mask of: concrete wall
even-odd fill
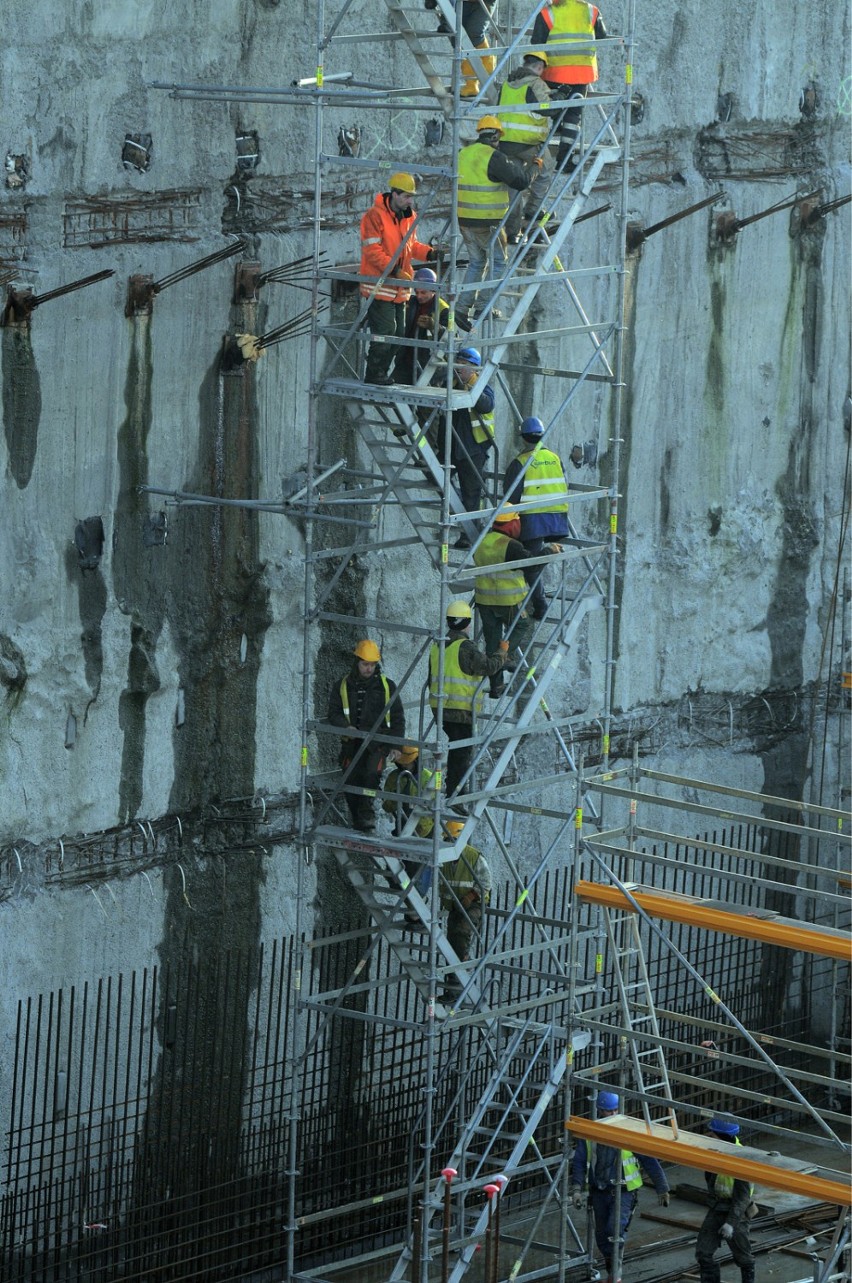
[[[0,828],[19,958],[6,969],[9,996],[73,978],[217,943],[199,915],[184,923],[175,867],[167,868],[162,903],[137,876],[100,910],[88,891],[45,887],[61,838],[196,809],[217,799],[287,792],[298,785],[302,650],[302,536],[290,518],[171,508],[166,546],[145,546],[143,524],[166,503],[137,493],[139,483],[228,495],[272,497],[305,459],[309,346],[303,339],[274,348],[248,376],[219,376],[222,335],[237,328],[261,332],[307,305],[306,293],[270,284],[256,306],[232,304],[233,262],[217,265],[158,294],[149,318],[124,316],[130,274],[161,278],[223,245],[223,230],[243,232],[265,269],[311,252],[310,199],[315,141],[312,114],[292,107],[174,101],[150,81],[282,85],[314,69],[313,16],[278,0],[169,6],[159,3],[55,6],[9,0],[0,68],[7,151],[27,158],[27,184],[0,192],[0,256],[36,294],[109,266],[114,278],[36,309],[30,328],[6,328],[0,346],[3,405],[0,647],[3,655]],[[652,238],[630,259],[616,706],[625,713],[658,711],[666,736],[657,748],[689,775],[718,767],[726,780],[801,794],[809,782],[807,721],[769,747],[740,732],[714,766],[671,711],[689,694],[737,698],[824,681],[838,656],[822,653],[837,559],[846,448],[841,409],[848,392],[849,209],[844,207],[801,235],[787,210],[745,227],[729,245],[714,241],[715,209],[698,213]],[[833,199],[849,189],[849,13],[811,5],[780,18],[775,5],[641,4],[635,79],[646,109],[634,132],[631,216],[646,227],[723,188],[726,208],[746,218],[799,191]],[[231,936],[246,946],[289,927],[295,850],[280,846],[251,866]],[[378,555],[349,593],[353,610],[434,622],[413,561]],[[400,113],[328,112],[322,147],[334,153],[339,124],[361,124],[364,152],[417,168],[423,118]],[[370,177],[326,192],[328,254],[339,262],[356,256],[358,217],[375,185]],[[350,46],[327,62],[378,82],[417,83],[408,55],[382,46]],[[560,430],[559,448],[595,437],[606,479],[612,423],[602,394],[586,390]],[[604,635],[595,626],[563,699],[583,712],[600,680]],[[576,231],[572,265],[611,259],[615,221],[606,215]],[[77,521],[100,515],[106,540],[97,567],[83,572],[73,538]],[[324,637],[316,694],[321,703],[358,629]],[[236,173],[235,136],[253,129],[260,138],[261,163],[248,183]],[[125,134],[151,134],[153,164],[142,174],[121,165]],[[558,390],[529,378],[516,391],[525,412],[552,413]],[[121,239],[119,202],[159,195],[163,206],[129,214],[139,240]],[[336,407],[322,425],[329,457],[348,439]],[[376,5],[354,6],[351,29],[378,29]],[[388,637],[388,670],[406,666],[406,644]],[[602,81],[622,74],[617,50],[602,54]],[[583,347],[565,342],[558,363],[571,366]],[[839,785],[831,765],[823,802],[837,802]],[[544,323],[564,306],[557,296],[541,301]],[[319,895],[331,912],[341,892],[331,881]],[[500,451],[512,455],[512,425],[503,418]],[[618,3],[605,12],[614,33],[625,21]],[[180,232],[161,230],[169,210]]]

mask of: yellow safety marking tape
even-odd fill
[[[625,78],[626,84],[631,85],[633,80],[633,71],[632,64],[627,63],[625,67]]]
[[[617,513],[610,514],[610,533],[614,536],[617,532]]]
[[[603,956],[600,952],[595,955],[595,975],[601,975],[603,971]]]
[[[300,758],[301,766],[306,767],[308,763],[308,750],[307,746],[303,745],[301,749]]]
[[[609,733],[604,733],[602,742],[604,755],[608,755],[610,750],[610,737]]]
[[[582,807],[577,807],[575,815],[575,828],[579,829],[582,828],[583,818],[583,812]]]

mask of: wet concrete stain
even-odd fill
[[[814,400],[814,374],[819,358],[822,237],[802,237],[793,247],[792,278],[781,362],[789,372],[790,395],[798,395],[797,425],[789,445],[787,466],[775,487],[783,511],[782,540],[774,590],[764,623],[772,652],[768,689],[798,690],[804,681],[804,654],[808,608],[807,588],[813,556],[820,543],[820,527],[810,499],[812,464],[822,412]],[[764,773],[763,792],[775,797],[802,800],[809,773],[809,734],[802,732],[769,744],[761,755]],[[767,1027],[797,1015],[802,1003],[802,989],[794,983],[796,958],[789,950],[764,948],[761,973]],[[768,851],[794,861],[807,857],[795,835],[768,832]],[[798,917],[794,892],[773,891],[767,894],[767,907],[786,916]],[[771,817],[789,819],[782,808],[772,808]],[[802,299],[801,313],[793,304],[793,299]],[[779,871],[775,880],[786,880]]]
[[[8,455],[8,467],[18,487],[22,489],[27,486],[32,476],[37,450],[41,408],[40,376],[35,361],[29,328],[18,325],[9,325],[1,331],[0,350],[2,357],[2,399],[4,432]]]
[[[714,279],[711,283],[711,297],[712,329],[707,353],[705,377],[706,396],[717,415],[721,416],[725,407],[724,380],[724,322],[725,290],[723,284]]]
[[[152,411],[151,325],[155,315],[131,317],[132,336],[125,391],[126,415],[118,434],[119,493],[114,521],[113,578],[115,593],[129,623],[127,678],[118,711],[123,740],[120,804],[123,818],[133,818],[143,805],[148,701],[167,681],[157,649],[165,628],[177,653],[176,683],[184,692],[185,720],[173,733],[173,770],[168,810],[177,813],[254,792],[257,686],[265,633],[272,619],[259,549],[258,513],[239,508],[185,507],[172,518],[166,546],[144,539],[150,499],[137,489],[148,481],[148,444]],[[223,972],[223,955],[229,950],[245,959],[259,945],[264,856],[242,850],[231,855],[228,829],[221,827],[168,874],[160,958],[164,979],[157,1025],[163,1051],[152,1089],[137,1170],[133,1223],[150,1227],[145,1204],[162,1204],[164,1188],[170,1190],[170,1207],[184,1207],[186,1240],[197,1239],[201,1222],[214,1216],[203,1190],[238,1171],[247,1057],[245,1047],[257,972],[246,963]],[[198,443],[195,465],[180,485],[192,491],[244,499],[257,498],[259,469],[253,368],[223,376],[217,353],[202,383],[198,400]],[[246,307],[233,328],[259,332],[255,309]],[[167,1212],[157,1211],[155,1231],[166,1230]]]
[[[80,640],[84,661],[86,681],[95,700],[99,695],[104,661],[102,637],[102,627],[107,605],[107,587],[100,567],[90,570],[82,570],[79,553],[69,544],[65,559],[65,569],[68,582],[78,588],[78,608],[81,626]]]

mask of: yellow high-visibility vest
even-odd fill
[[[459,173],[457,214],[460,219],[470,220],[475,219],[488,220],[496,223],[502,221],[508,211],[509,201],[508,187],[501,183],[495,183],[488,178],[487,169],[495,149],[482,143],[474,143],[463,148],[458,155],[458,169]]]
[[[340,693],[343,713],[348,722],[350,719],[350,711],[348,687],[346,677],[344,677],[340,685]],[[384,690],[386,707],[384,714],[384,719],[387,727],[390,728],[390,710],[389,706],[390,696],[389,686],[387,680],[383,674],[379,674]]]
[[[565,494],[567,485],[559,456],[545,447],[540,445],[531,450],[525,451],[517,457],[522,467],[532,455],[532,461],[524,476],[523,482],[522,503],[539,500],[536,506],[524,509],[523,516],[538,512],[568,512],[568,499],[547,502],[546,495],[551,494]]]
[[[598,74],[594,34],[596,11],[595,6],[580,0],[563,0],[562,4],[546,6],[541,12],[549,31],[546,47],[548,62],[544,78],[550,83],[590,83],[597,80]],[[579,72],[565,70],[569,68],[582,68]]]
[[[548,133],[548,122],[546,117],[536,113],[506,111],[504,107],[527,106],[527,85],[514,85],[504,81],[500,91],[498,116],[504,127],[500,142],[529,143],[543,142]]]
[[[505,553],[510,537],[493,531],[486,534],[474,554],[474,563],[478,566],[492,565],[501,569],[492,574],[477,577],[475,583],[475,597],[477,605],[510,606],[519,604],[526,596],[526,582],[522,570],[515,569],[505,562]]]
[[[466,674],[460,667],[458,654],[464,638],[446,645],[444,655],[444,709],[450,709],[480,712],[483,700],[483,692],[477,692],[481,679],[475,675]],[[438,698],[438,665],[440,648],[438,643],[433,643],[430,652],[430,686],[429,703],[431,708],[437,708]]]

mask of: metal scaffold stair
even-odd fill
[[[464,1194],[480,1193],[484,1184],[498,1176],[506,1182],[538,1165],[545,1174],[550,1196],[557,1196],[559,1163],[547,1163],[535,1143],[536,1130],[563,1081],[571,1053],[564,1030],[531,1022],[519,1022],[498,1045],[487,1085],[461,1131],[447,1166],[459,1174],[453,1182],[454,1197],[461,1203],[462,1215],[456,1243],[449,1245],[456,1258],[448,1274],[448,1283],[456,1283],[466,1275],[482,1242],[488,1218],[487,1204],[478,1211],[464,1208]],[[427,1255],[432,1256],[440,1247],[442,1227],[438,1225],[443,1205],[444,1180],[442,1176],[433,1182],[423,1201],[422,1236]],[[405,1278],[410,1270],[414,1247],[412,1239],[403,1249],[389,1277],[392,1283]],[[587,1045],[589,1036],[581,1032],[569,1035],[571,1050]],[[423,1166],[414,1175],[418,1184],[426,1178]],[[476,1064],[467,1065],[468,1072],[474,1072]]]

